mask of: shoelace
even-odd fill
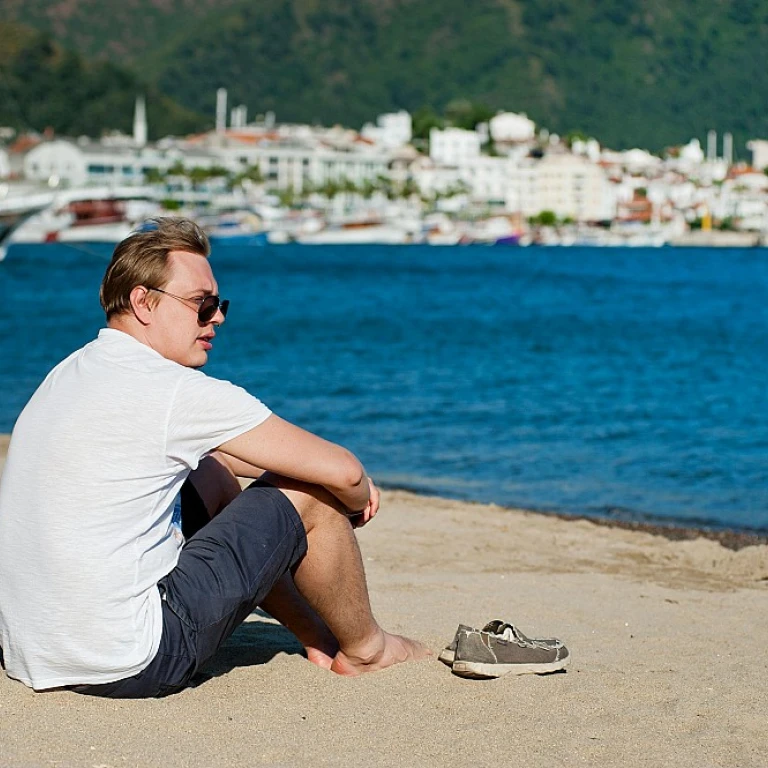
[[[506,623],[499,627],[495,634],[502,639],[509,642],[514,642],[521,647],[526,647],[548,649],[552,647],[551,645],[540,641],[530,639],[517,629],[514,625]]]

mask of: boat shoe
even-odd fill
[[[562,646],[562,642],[556,638],[536,638],[530,639],[526,637],[515,627],[511,624],[502,620],[493,620],[486,624],[480,631],[484,633],[503,635],[507,628],[524,638],[528,641],[553,646]],[[474,631],[479,631],[467,625],[459,624],[455,634],[450,644],[441,651],[438,657],[440,661],[449,666],[453,664],[457,647],[459,634]]]
[[[563,669],[570,662],[570,652],[558,639],[530,639],[511,624],[503,623],[500,627],[495,627],[495,631],[469,629],[461,629],[457,632],[456,645],[452,667],[452,672],[458,676],[477,679],[496,678],[508,674],[545,674]]]

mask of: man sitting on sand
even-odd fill
[[[243,389],[200,373],[227,311],[208,261],[209,243],[197,225],[184,219],[158,219],[155,229],[133,234],[117,246],[100,288],[108,328],[53,369],[25,407],[15,426],[0,487],[0,642],[7,674],[38,690],[65,687],[91,695],[134,698],[164,695],[182,689],[256,605],[262,607],[297,635],[312,662],[342,675],[357,675],[430,654],[420,643],[384,631],[372,615],[361,557],[353,528],[367,524],[378,512],[379,493],[356,456],[283,420]],[[259,479],[242,493],[236,476]]]

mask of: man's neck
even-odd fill
[[[107,327],[116,330],[123,332],[149,347],[154,348],[147,336],[144,326],[140,323],[131,315],[125,313],[114,316],[107,321]]]

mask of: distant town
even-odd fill
[[[272,113],[249,122],[245,107],[228,108],[225,89],[216,93],[216,123],[208,133],[149,141],[144,98],[136,98],[133,135],[107,134],[100,138],[21,134],[0,127],[0,258],[16,243],[117,241],[148,217],[170,213],[196,217],[216,241],[243,244],[287,243],[418,243],[448,245],[465,243],[636,246],[689,245],[746,247],[768,244],[768,139],[748,141],[752,164],[733,163],[733,137],[708,130],[704,147],[697,137],[658,156],[643,150],[614,151],[585,136],[561,137],[539,127],[524,114],[501,112],[472,130],[454,128],[432,129],[427,143],[413,140],[411,115],[404,111],[383,115],[359,129],[280,123]]]

